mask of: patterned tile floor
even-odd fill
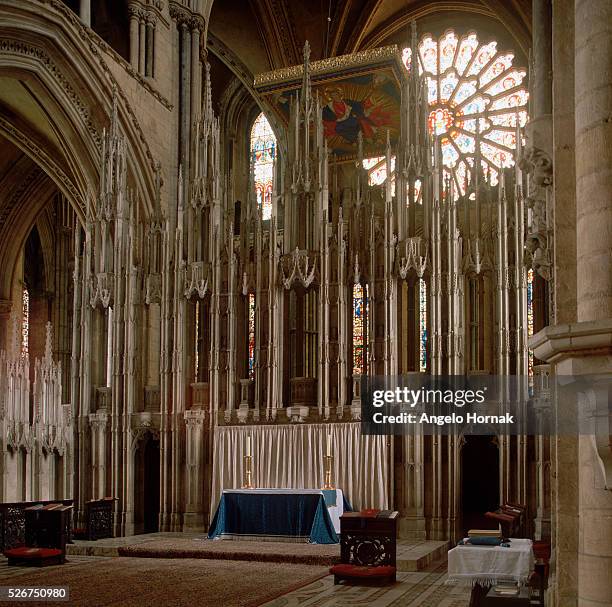
[[[470,588],[452,585],[446,587],[446,562],[431,566],[428,570],[416,572],[400,572],[397,576],[397,583],[392,586],[368,586],[334,585],[333,576],[327,576],[302,588],[285,595],[265,604],[265,607],[416,607],[468,607],[470,599]]]

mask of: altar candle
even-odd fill
[[[246,438],[246,454],[247,456],[251,456],[251,437],[249,434]]]
[[[331,432],[329,432],[327,437],[326,450],[326,456],[330,457],[331,456],[331,452],[332,438]]]

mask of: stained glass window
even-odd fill
[[[28,356],[29,352],[29,326],[30,298],[28,289],[24,287],[22,293],[22,317],[21,340],[21,354],[24,356]]]
[[[363,166],[368,172],[368,181],[369,185],[374,186],[383,184],[387,178],[387,164],[385,155],[384,156],[368,158],[363,160]],[[391,171],[395,171],[395,155],[391,159]]]
[[[533,300],[534,278],[534,274],[533,269],[530,268],[527,273],[527,329],[528,337],[531,337],[534,333],[534,309]],[[529,377],[533,376],[534,355],[532,350],[528,348],[528,371]]]
[[[386,156],[368,158],[363,160],[363,166],[368,172],[368,185],[373,186],[382,185],[386,180],[388,174]],[[417,179],[414,183],[414,199],[416,203],[422,204],[421,189],[421,180]],[[396,157],[392,155],[391,160],[392,183],[391,185],[392,195],[395,196],[395,169]]]
[[[267,118],[262,112],[254,122],[251,130],[250,147],[251,162],[257,202],[262,208],[263,220],[270,219],[272,211],[272,199],[274,163],[276,152],[276,139]]]
[[[427,370],[427,286],[425,280],[421,278],[419,281],[419,370],[425,373]]]
[[[366,339],[368,307],[367,284],[365,288],[359,283],[354,285],[353,290],[353,374],[362,374],[365,369],[365,355],[367,339]]]
[[[496,42],[481,43],[475,33],[459,37],[454,31],[448,31],[438,39],[427,36],[423,38],[418,48],[420,73],[425,73],[427,80],[427,93],[430,109],[428,121],[430,132],[439,137],[443,161],[453,175],[456,196],[464,195],[475,161],[477,140],[479,141],[482,170],[493,186],[497,183],[499,169],[513,165],[513,152],[516,146],[516,132],[517,120],[522,127],[526,123],[528,94],[523,84],[526,71],[513,66],[514,55],[510,52],[499,52]],[[411,49],[406,47],[403,52],[404,63],[409,70],[412,64]]]
[[[248,355],[249,379],[254,379],[255,367],[255,296],[253,293],[249,293],[248,298]]]

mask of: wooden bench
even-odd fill
[[[376,581],[386,583],[392,583],[396,581],[396,557],[397,523],[398,512],[391,511],[368,510],[359,512],[349,512],[340,517],[341,529],[341,563],[330,568],[330,573],[334,575],[334,583],[338,584],[342,579],[354,582],[365,581]]]

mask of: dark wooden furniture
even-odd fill
[[[340,517],[341,531],[341,562],[330,569],[330,573],[334,575],[334,583],[338,584],[342,580],[360,581],[367,580],[373,580],[391,583],[396,581],[396,557],[397,525],[398,511],[385,511],[371,510],[367,511],[345,513]]]
[[[518,517],[512,514],[499,511],[494,512],[486,512],[485,517],[495,522],[501,526],[503,538],[510,539],[508,538],[517,537]]]
[[[482,601],[482,607],[527,607],[531,605],[530,594],[529,589],[525,587],[521,587],[519,591],[516,595],[497,594],[492,586],[487,592]]]
[[[106,497],[98,500],[90,500],[85,503],[85,528],[75,529],[75,536],[79,538],[94,541],[100,539],[113,537],[113,511],[114,503],[118,498]]]
[[[489,512],[485,513],[485,517],[501,525],[502,531],[503,538],[520,537],[525,537],[526,511],[526,506],[518,504],[505,503],[494,512]]]
[[[0,551],[3,552],[8,549],[25,545],[25,509],[32,506],[40,505],[45,506],[51,504],[60,503],[65,506],[72,506],[74,500],[56,500],[4,503],[0,503]],[[66,522],[66,532],[67,542],[71,544],[71,535],[72,523],[69,516]]]
[[[38,504],[24,509],[25,523],[25,545],[10,548],[4,551],[10,565],[31,565],[42,566],[54,564],[63,564],[65,560],[67,537],[67,529],[70,525],[72,506],[68,506],[61,503],[52,503],[44,505]]]

